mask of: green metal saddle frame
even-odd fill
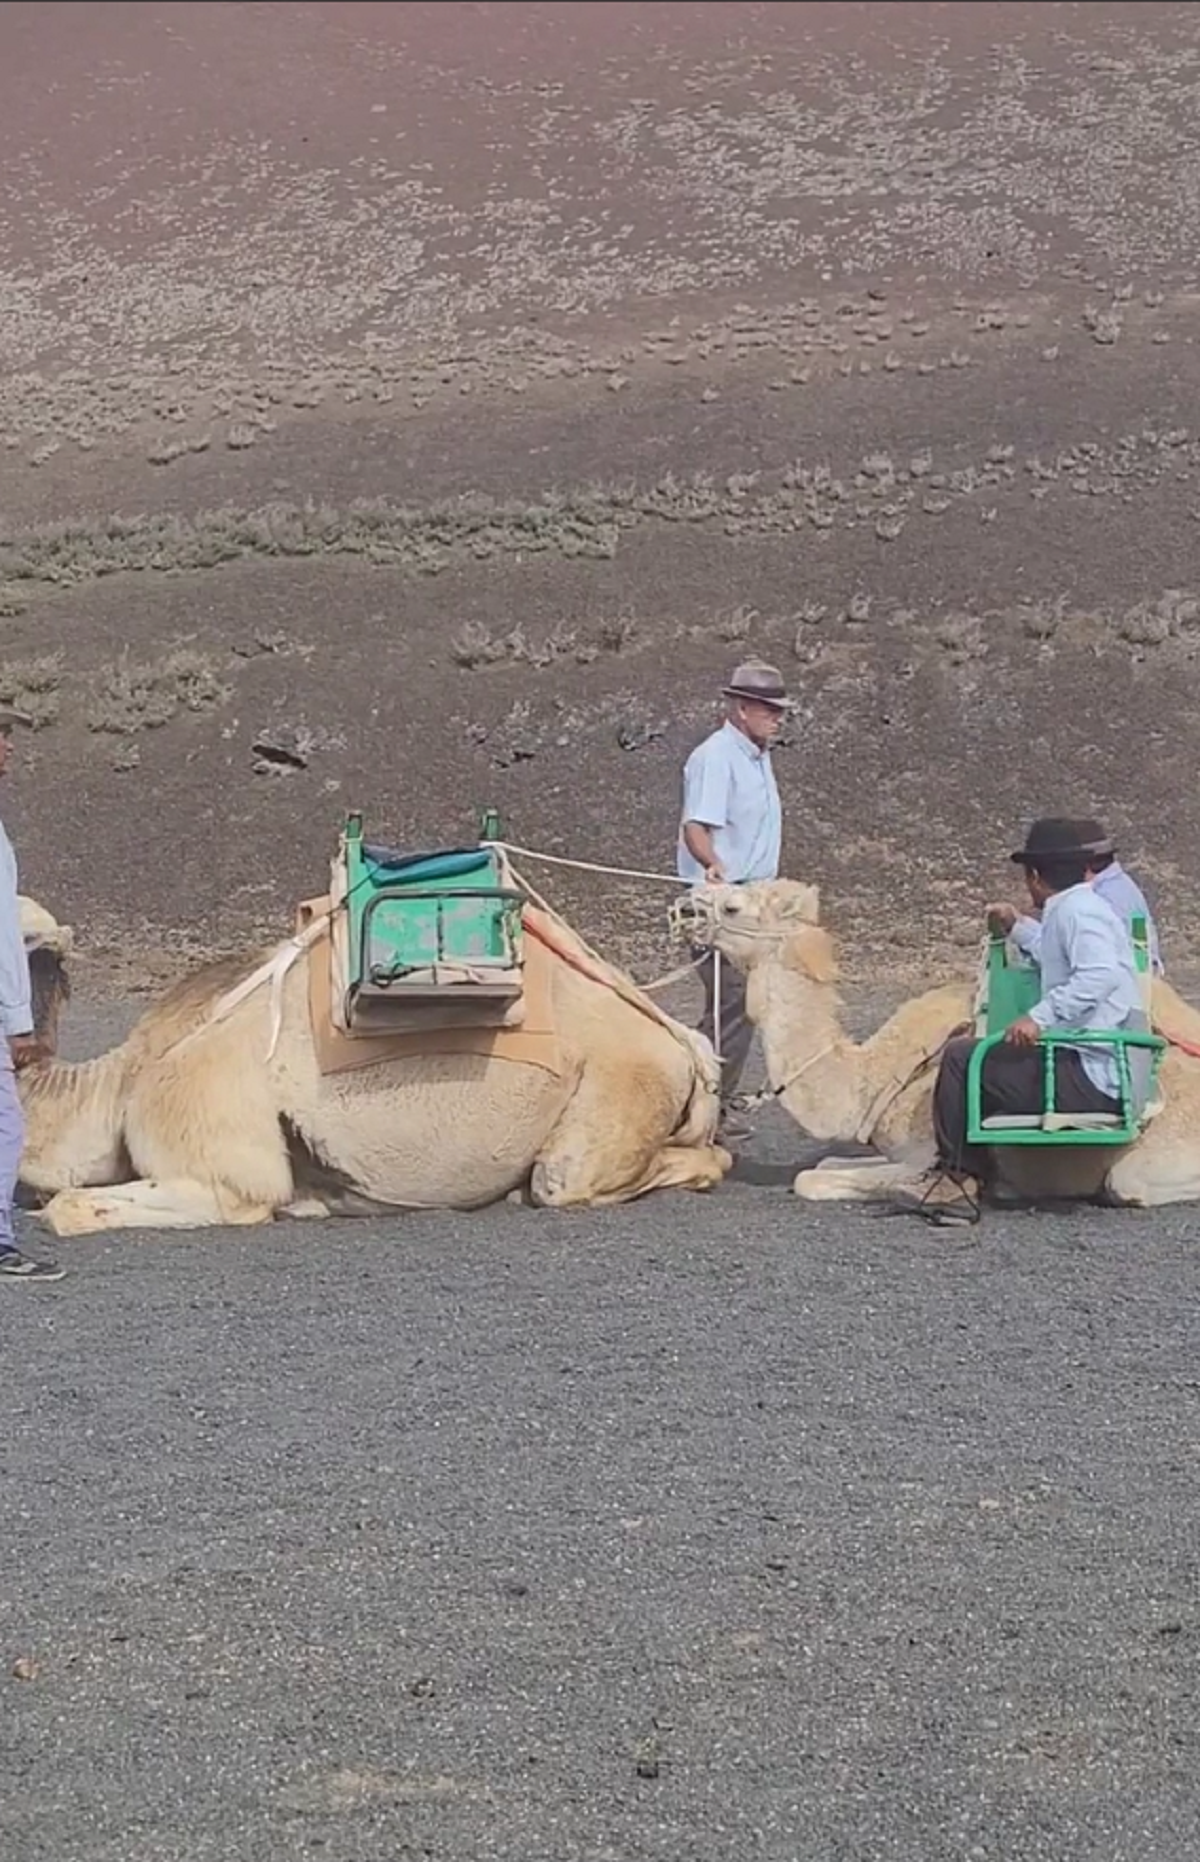
[[[481,844],[415,855],[365,842],[361,813],[348,815],[339,848],[344,873],[350,1011],[388,1000],[426,998],[503,1002],[518,999],[523,991],[523,894],[506,883],[501,857],[494,848]],[[497,838],[498,822],[490,811],[482,821],[483,839]]]
[[[1152,1097],[1166,1043],[1162,1037],[1143,1030],[1043,1034],[1039,1046],[1043,1056],[1043,1091],[1041,1112],[1025,1115],[982,1116],[982,1070],[987,1054],[1002,1041],[1008,1025],[1028,1014],[1042,993],[1039,967],[1012,950],[1005,935],[989,931],[986,965],[986,995],[977,1026],[981,1034],[970,1055],[967,1072],[967,1142],[972,1145],[1079,1146],[1126,1146],[1136,1139],[1146,1122],[1131,1077],[1130,1058],[1133,1049],[1150,1050],[1150,1072],[1142,1108]],[[1055,1052],[1062,1046],[1102,1045],[1114,1051],[1119,1074],[1119,1114],[1063,1114],[1056,1108]],[[1132,922],[1131,931],[1138,974],[1148,978],[1150,967],[1148,933],[1145,918],[1139,914]]]

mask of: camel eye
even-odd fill
[[[728,901],[725,906],[726,915],[733,916],[739,913],[742,909],[742,902],[735,898]]]

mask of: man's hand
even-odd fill
[[[714,859],[705,866],[705,881],[710,884],[724,884],[726,879],[724,868],[719,860]]]
[[[1007,902],[996,902],[986,906],[986,916],[989,927],[997,935],[1009,935],[1015,926],[1018,914],[1015,908]]]
[[[1004,1039],[1008,1043],[1020,1046],[1032,1046],[1037,1044],[1041,1038],[1043,1031],[1038,1023],[1031,1017],[1025,1016],[1012,1023],[1005,1031]]]
[[[14,1068],[17,1072],[28,1066],[49,1058],[49,1051],[42,1037],[32,1033],[27,1033],[8,1037],[9,1050]]]

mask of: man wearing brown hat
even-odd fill
[[[39,1049],[33,1030],[30,974],[21,926],[16,859],[8,835],[0,822],[0,1284],[21,1280],[42,1281],[62,1279],[62,1270],[54,1263],[30,1259],[16,1245],[12,1207],[24,1142],[24,1118],[15,1078],[16,1068],[37,1057]],[[12,754],[13,724],[29,722],[20,712],[0,711],[0,778],[6,773]]]
[[[759,659],[740,664],[721,691],[727,705],[724,722],[692,751],[685,766],[681,818],[677,850],[677,871],[684,884],[739,883],[778,877],[781,846],[781,806],[771,762],[771,747],[790,704],[779,670]],[[706,1000],[700,1027],[722,1057],[722,1137],[733,1140],[750,1135],[750,1128],[732,1115],[731,1102],[745,1065],[754,1032],[745,1010],[745,980],[731,964],[720,965],[719,1027],[715,994],[716,966],[713,951],[695,951]]]

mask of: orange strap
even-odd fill
[[[1180,1037],[1172,1035],[1163,1030],[1158,1030],[1172,1047],[1191,1057],[1200,1058],[1200,1044],[1193,1043],[1185,1040]]]
[[[615,994],[648,1018],[670,1030],[670,1021],[656,1005],[650,1002],[644,1003],[635,995],[629,995],[617,986],[611,978],[548,935],[534,923],[527,911],[523,918],[525,931],[550,950],[572,969]]]

